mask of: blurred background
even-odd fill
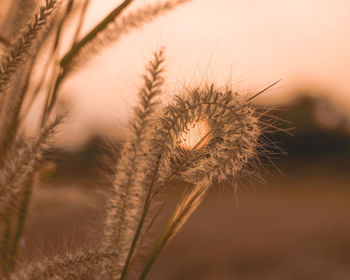
[[[327,0],[291,1],[195,0],[127,35],[92,59],[87,66],[75,73],[62,89],[60,99],[70,107],[70,118],[55,146],[52,163],[43,170],[35,194],[23,244],[23,259],[30,260],[42,255],[52,254],[88,243],[98,238],[103,214],[100,207],[104,201],[101,157],[105,149],[105,137],[123,138],[136,99],[144,67],[154,51],[162,46],[166,46],[167,64],[165,99],[169,99],[185,87],[215,82],[218,86],[229,85],[247,98],[277,80],[282,79],[280,83],[254,100],[258,105],[273,108],[273,115],[289,122],[280,122],[280,128],[294,128],[291,136],[282,131],[270,136],[271,141],[278,144],[287,155],[281,155],[273,160],[278,169],[270,165],[264,173],[265,183],[254,180],[242,183],[236,194],[229,186],[214,186],[211,193],[182,230],[166,248],[152,270],[151,279],[350,279],[350,84],[349,80],[350,58],[350,2],[345,0]],[[84,27],[85,32],[116,4],[116,0],[93,0]],[[11,23],[11,7],[17,0],[2,0],[0,4],[0,37],[8,40],[7,26]],[[28,128],[37,119],[34,109],[28,119]],[[154,1],[136,1],[132,9]],[[175,188],[168,193],[175,198],[179,191]]]

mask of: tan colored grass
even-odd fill
[[[106,217],[101,248],[92,250],[82,249],[75,253],[44,260],[25,267],[16,268],[19,244],[25,224],[34,179],[56,129],[60,122],[59,118],[52,122],[61,87],[69,73],[75,68],[80,66],[104,46],[119,39],[123,35],[190,0],[164,0],[123,15],[133,1],[125,0],[118,5],[84,36],[79,39],[89,1],[85,0],[79,6],[72,0],[62,3],[62,13],[56,14],[56,8],[63,2],[56,0],[46,0],[39,12],[21,35],[9,48],[7,54],[3,57],[0,72],[0,250],[0,278],[13,279],[89,279],[123,280],[131,279],[131,275],[138,275],[140,279],[145,279],[153,263],[163,248],[180,230],[208,193],[212,184],[218,182],[229,182],[235,187],[239,176],[246,172],[251,162],[256,162],[259,151],[268,154],[268,146],[259,141],[264,130],[274,128],[274,124],[268,123],[250,102],[255,96],[245,100],[228,89],[222,90],[213,85],[189,89],[178,95],[165,107],[159,102],[164,82],[164,49],[157,51],[147,66],[143,79],[144,83],[139,92],[139,103],[130,122],[130,135],[125,138],[117,167],[112,191],[106,204]],[[35,62],[42,54],[41,44],[50,47],[49,52],[52,56],[43,64],[53,68],[50,76],[43,73],[28,106],[34,103],[40,90],[45,90],[46,94],[37,138],[30,140],[22,136],[19,128],[26,114],[22,115],[24,98],[28,95]],[[159,195],[174,179],[180,180],[187,185],[166,225],[154,244],[146,259],[139,258],[140,247],[159,217],[161,210],[156,213],[151,211],[164,202]],[[60,58],[63,34],[69,18],[77,13],[79,17],[69,50]],[[205,124],[201,132],[191,129],[201,123]],[[136,262],[143,266],[142,271],[135,268]],[[42,85],[48,83],[47,89]]]

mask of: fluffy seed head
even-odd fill
[[[187,96],[175,98],[175,103],[166,107],[158,127],[156,144],[164,149],[160,167],[164,170],[161,177],[166,178],[175,170],[177,176],[186,181],[193,182],[205,180],[220,182],[224,180],[235,179],[248,161],[256,156],[256,151],[260,134],[259,122],[252,105],[246,102],[240,101],[239,96],[231,91],[223,92],[212,87],[192,90]]]

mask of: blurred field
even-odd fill
[[[166,247],[152,269],[149,279],[169,280],[192,279],[208,280],[221,279],[258,280],[290,279],[345,280],[350,279],[350,175],[348,170],[350,165],[350,138],[344,121],[340,118],[340,127],[324,128],[314,117],[314,99],[302,98],[286,111],[282,111],[282,118],[292,121],[296,127],[294,131],[295,136],[289,136],[283,133],[277,134],[273,138],[289,155],[274,161],[283,174],[281,176],[270,166],[271,175],[264,173],[265,184],[249,180],[240,187],[237,194],[238,205],[233,188],[229,186],[213,186],[212,191],[182,230]],[[99,138],[95,137],[90,143],[75,154],[53,151],[55,160],[54,168],[48,166],[42,171],[41,179],[35,189],[22,246],[21,262],[28,262],[84,247],[90,247],[99,242],[103,231],[104,206],[106,201],[105,188],[98,170],[104,169],[97,160],[101,155]],[[169,200],[164,213],[169,212],[180,192],[181,186],[176,186],[168,189],[166,196]],[[335,119],[336,111],[330,111]]]
[[[338,169],[329,161],[308,162],[284,160],[279,163],[285,177],[275,175],[267,177],[266,184],[251,184],[241,187],[238,193],[238,206],[235,201],[234,192],[226,187],[213,188],[211,193],[183,229],[165,249],[154,266],[149,279],[270,279],[326,279],[345,280],[350,278],[350,175]],[[101,209],[104,199],[102,194],[81,183],[72,188],[60,185],[39,186],[36,190],[25,236],[23,259],[28,261],[81,247],[90,246],[98,241],[100,236],[103,216]],[[177,191],[170,191],[171,197],[177,195]]]
[[[231,197],[218,192],[213,192],[194,215],[183,231],[164,251],[153,271],[154,279],[318,279],[350,279],[350,222],[350,177],[339,173],[330,173],[327,167],[309,172],[312,167],[300,163],[292,169],[296,176],[290,177],[287,171],[286,178],[269,179],[266,186],[257,186],[243,187],[239,195],[239,204],[236,208]]]

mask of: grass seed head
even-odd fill
[[[164,147],[165,153],[162,158],[162,166],[167,169],[166,173],[176,170],[176,176],[188,182],[194,182],[206,180],[219,182],[236,178],[249,160],[254,158],[257,154],[258,139],[261,133],[259,122],[252,105],[246,102],[241,101],[238,95],[228,90],[223,92],[215,89],[213,85],[202,89],[194,89],[186,96],[177,96],[174,103],[167,106],[160,121],[157,134],[158,139],[155,143]]]

